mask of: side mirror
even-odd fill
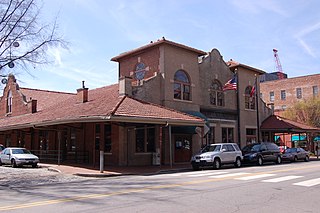
[[[226,152],[227,150],[226,149],[222,149],[222,152]]]

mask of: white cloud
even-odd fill
[[[320,30],[320,22],[314,24],[303,29],[296,34],[295,37],[298,41],[299,43],[304,49],[308,54],[314,58],[317,58],[317,55],[314,49],[308,44],[310,43],[306,41],[307,39],[307,37],[309,37],[313,34]]]

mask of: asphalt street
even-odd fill
[[[9,212],[137,212],[271,212],[319,212],[318,197],[320,190],[320,161],[289,163],[278,165],[272,164],[261,166],[248,166],[240,168],[229,167],[218,170],[191,171],[165,174],[128,176],[101,178],[87,178],[57,174],[41,169],[23,168],[19,170],[7,167],[0,167],[2,191],[0,211]],[[38,176],[41,181],[23,181],[23,175],[15,176],[14,180],[5,174],[3,183],[3,172],[15,172],[27,171],[34,175],[35,180]],[[44,181],[46,176],[50,177],[48,182]]]

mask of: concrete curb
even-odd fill
[[[178,169],[174,169],[162,170],[153,172],[143,173],[99,173],[95,174],[87,173],[77,173],[73,174],[73,175],[85,177],[98,177],[96,178],[103,177],[109,177],[126,176],[140,175],[149,176],[159,174],[164,174],[180,172],[187,171],[191,171],[191,169],[189,168],[182,168]]]

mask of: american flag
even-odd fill
[[[254,84],[250,93],[250,97],[253,97],[255,95],[256,89],[256,84]]]
[[[237,79],[236,75],[226,83],[223,87],[223,91],[230,90],[237,90]]]

